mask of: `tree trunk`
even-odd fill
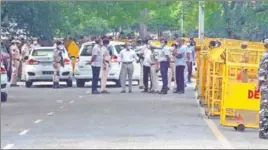
[[[147,23],[146,25],[148,17],[148,12],[147,8],[145,8],[141,11],[140,15],[141,21],[139,25],[139,33],[141,38],[144,39],[147,37]]]
[[[47,28],[44,33],[43,36],[44,34],[44,36],[47,40],[49,44],[50,45],[54,45],[52,44],[53,42],[53,37],[51,29]]]

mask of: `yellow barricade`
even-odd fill
[[[248,48],[259,49],[261,50],[265,50],[264,45],[264,43],[258,42],[248,42]]]
[[[205,113],[209,116],[213,116],[220,115],[221,103],[222,97],[223,99],[223,94],[222,87],[224,75],[224,68],[225,66],[224,61],[221,56],[222,52],[223,54],[224,49],[220,48],[213,48],[208,52],[207,57],[207,62],[206,66],[207,66],[206,72],[205,93],[205,105],[206,103]]]
[[[206,72],[207,65],[206,60],[206,56],[209,51],[209,48],[208,48],[210,40],[214,40],[216,39],[209,38],[205,38],[203,44],[204,45],[197,45],[199,46],[199,50],[197,54],[196,52],[196,64],[197,68],[196,77],[196,87],[195,85],[197,92],[198,90],[198,94],[199,102],[200,106],[206,105],[206,103],[204,99],[205,98],[205,94]],[[201,44],[199,39],[198,41],[199,43],[200,44]]]
[[[199,96],[198,94],[199,98],[200,102],[199,100],[201,106],[206,105],[208,104],[205,101],[205,87],[206,83],[207,69],[207,53],[210,51],[205,51],[204,49],[201,53],[200,57],[201,57],[200,61],[199,78],[199,90],[198,88]]]
[[[224,87],[224,97],[221,104],[222,106],[220,117],[220,124],[224,126],[230,126],[234,128],[239,131],[243,131],[247,128],[259,128],[259,120],[260,98],[260,93],[255,90],[257,83],[257,78],[256,73],[258,69],[258,65],[256,64],[226,63],[226,75]],[[246,77],[242,77],[245,70],[247,74]],[[244,72],[241,74],[242,70]]]

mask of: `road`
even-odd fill
[[[229,148],[233,149],[246,148],[256,149],[263,148],[268,148],[267,140],[258,139],[258,130],[247,130],[242,133],[234,131],[234,129],[221,127],[219,124],[219,119],[209,119],[203,115],[202,110],[197,103],[193,84],[187,86],[186,94],[180,95],[171,93],[162,96],[157,94],[141,93],[137,86],[134,87],[133,93],[120,94],[120,88],[109,87],[110,94],[100,95],[90,95],[90,87],[82,88],[72,88],[52,89],[51,86],[37,85],[32,88],[18,87],[9,88],[9,98],[7,102],[1,104],[1,147],[7,149],[23,148],[27,149],[40,148],[44,149],[81,148],[147,148],[188,148],[186,149],[203,148],[216,149]]]

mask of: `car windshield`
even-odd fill
[[[36,49],[32,52],[32,56],[52,56],[53,54],[53,49]]]
[[[122,51],[125,47],[125,45],[123,44],[121,45],[114,45],[114,47],[119,55],[120,51],[121,53],[121,49]]]
[[[83,48],[81,53],[80,56],[92,56],[92,50],[94,45],[85,45],[84,48]]]

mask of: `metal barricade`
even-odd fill
[[[207,53],[210,51],[206,50],[202,50],[204,51],[201,51],[199,65],[199,79],[198,84],[199,82],[198,94],[199,102],[200,106],[206,105],[205,100],[205,86],[206,82],[207,64]]]
[[[207,62],[206,66],[207,66],[206,72],[205,87],[204,91],[205,97],[205,102],[206,106],[205,108],[205,112],[207,116],[215,116],[220,115],[221,103],[222,97],[223,99],[223,94],[222,87],[224,75],[224,66],[225,68],[224,60],[221,56],[224,50],[223,48],[212,48],[209,53],[208,51],[207,58]]]
[[[245,50],[232,48],[234,49],[226,49],[225,75],[223,85],[224,94],[221,103],[221,108],[220,121],[221,125],[234,127],[236,130],[243,131],[247,128],[259,128],[259,117],[260,99],[260,95],[259,91],[254,91],[257,84],[257,74],[259,61],[262,54],[265,50],[257,49],[247,49]]]
[[[254,64],[226,63],[226,77],[224,80],[225,84],[224,85],[224,97],[221,104],[222,105],[222,109],[220,117],[220,121],[221,125],[234,127],[236,130],[243,131],[247,128],[259,128],[259,117],[260,99],[260,95],[258,91],[255,91],[256,83],[257,83],[256,76],[256,72],[258,68],[258,65]],[[247,76],[248,82],[245,82],[244,79],[238,77],[241,71],[246,68],[247,69],[247,73],[252,75]],[[234,115],[227,115],[232,114]]]

